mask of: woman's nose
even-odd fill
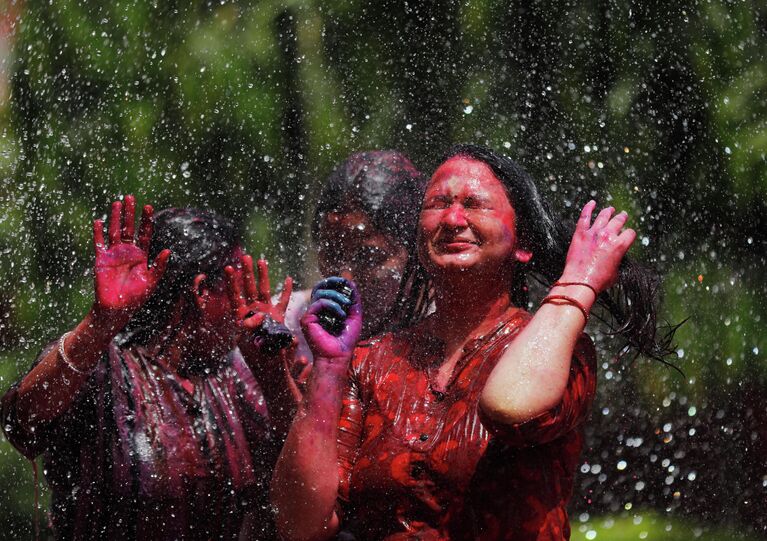
[[[443,214],[442,219],[443,224],[453,227],[467,227],[468,224],[464,206],[456,202],[449,206]]]

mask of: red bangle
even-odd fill
[[[581,303],[575,299],[569,296],[563,295],[548,295],[541,301],[541,305],[551,303],[558,305],[565,304],[570,305],[579,309],[584,317],[586,323],[588,323],[589,318],[589,314],[585,307]]]
[[[589,288],[595,295],[597,298],[599,295],[595,288],[589,284],[584,282],[563,282],[557,281],[552,284],[552,287],[561,286],[583,286]]]

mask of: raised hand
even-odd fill
[[[359,337],[362,325],[362,312],[359,294],[353,282],[340,277],[332,277],[320,281],[315,287],[312,293],[312,302],[301,322],[307,341],[315,357],[315,362],[320,359],[350,358]]]
[[[150,205],[144,206],[137,240],[135,236],[135,198],[131,195],[126,195],[124,202],[116,201],[112,204],[108,227],[108,243],[104,241],[103,221],[99,219],[95,220],[93,226],[93,234],[96,257],[94,269],[95,283],[95,308],[110,320],[122,323],[126,322],[135,311],[142,306],[155,290],[166,268],[170,253],[167,249],[160,252],[152,266],[148,266],[148,252],[153,230],[152,216],[153,210]]]
[[[615,209],[611,207],[603,209],[597,216],[593,223],[591,221],[596,202],[591,200],[583,209],[575,230],[568,252],[561,282],[572,282],[589,284],[598,294],[611,287],[616,282],[621,261],[636,237],[635,230],[624,228],[629,216],[624,212],[613,215]]]
[[[284,326],[285,313],[292,291],[292,277],[286,277],[280,297],[276,303],[272,304],[267,262],[263,259],[257,262],[258,280],[254,271],[252,256],[245,255],[241,257],[242,270],[229,266],[225,267],[229,299],[237,326],[241,331],[239,340],[240,346],[245,350],[255,341],[255,345],[269,352],[289,347],[293,341],[292,333]]]

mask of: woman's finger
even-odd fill
[[[94,248],[97,255],[105,250],[104,238],[103,225],[103,221],[99,219],[93,221],[93,236]]]
[[[110,246],[120,243],[122,210],[122,204],[119,200],[112,203],[110,217],[108,227],[108,233]]]
[[[591,222],[593,211],[596,205],[596,201],[590,200],[583,208],[576,227],[578,229],[587,230],[591,226]]]
[[[292,292],[293,284],[293,280],[291,276],[287,276],[284,282],[282,291],[278,302],[276,306],[279,313],[284,315],[287,309],[290,299]]]
[[[154,262],[151,269],[151,272],[155,286],[160,281],[167,267],[168,262],[171,255],[171,250],[165,249],[159,253]]]
[[[333,315],[343,319],[347,318],[347,313],[339,304],[332,300],[323,298],[314,301],[307,311],[307,313],[312,315],[324,312],[332,313]]]
[[[633,243],[636,238],[636,233],[632,228],[627,228],[617,237],[617,241],[628,249]]]
[[[251,330],[255,330],[261,327],[261,326],[264,321],[266,314],[259,312],[257,312],[244,318],[242,322],[242,326],[247,329]]]
[[[348,307],[352,304],[352,300],[350,297],[343,294],[335,290],[331,289],[323,289],[315,292],[314,299],[318,299],[323,298],[329,299],[335,302],[344,307]]]
[[[299,388],[300,382],[296,380],[296,378],[292,377],[290,367],[288,361],[288,354],[287,356],[284,351],[280,354],[282,361],[283,365],[283,369],[290,377],[287,378],[287,384],[292,397],[295,404],[297,405],[301,403],[303,399],[303,394]]]
[[[139,247],[145,252],[149,252],[150,245],[153,232],[153,207],[150,205],[144,205],[142,213],[142,217],[139,230],[138,243]]]
[[[256,280],[254,270],[252,257],[249,255],[244,255],[242,258],[243,269],[242,274],[246,297],[246,302],[249,303],[254,302],[257,298]]]
[[[614,234],[618,234],[626,223],[628,219],[628,215],[625,211],[621,211],[621,212],[615,215],[606,225],[606,229],[614,233]]]
[[[343,287],[349,282],[346,279],[338,276],[332,276],[321,280],[315,285],[312,291],[312,295],[317,291],[321,289],[331,289]]]
[[[610,219],[614,211],[614,207],[606,207],[598,214],[596,219],[595,219],[591,229],[598,230],[606,226]]]
[[[242,296],[242,290],[240,282],[240,275],[232,266],[228,265],[225,268],[228,295],[232,308],[236,311],[241,306],[245,305],[244,299]]]
[[[303,385],[308,381],[312,371],[313,366],[307,362],[305,367],[301,371],[296,380],[299,385]]]
[[[259,300],[263,302],[270,302],[270,285],[268,273],[268,265],[265,259],[259,259],[257,263],[258,273],[258,288]]]
[[[133,242],[135,233],[135,197],[132,195],[126,195],[124,201],[123,223],[121,235],[122,242]]]

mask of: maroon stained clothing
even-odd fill
[[[261,512],[254,520],[253,539],[271,537],[271,522],[265,514],[268,479],[276,456],[268,426],[266,408],[260,389],[238,350],[233,351],[215,372],[198,378],[192,394],[183,388],[176,372],[155,360],[140,346],[123,346],[114,340],[69,410],[58,419],[31,432],[16,419],[17,383],[2,398],[2,423],[9,441],[30,460],[43,453],[47,479],[52,492],[51,516],[57,539],[237,539],[246,511]],[[56,346],[55,342],[39,358]]]
[[[568,540],[570,532],[566,508],[582,446],[581,424],[588,415],[595,393],[596,377],[595,354],[592,342],[584,333],[578,341],[572,361],[567,390],[560,405],[530,421],[514,426],[493,425],[479,410],[479,398],[490,373],[507,346],[531,317],[522,310],[510,309],[491,333],[468,344],[442,397],[430,390],[425,367],[438,364],[444,356],[444,346],[421,326],[373,339],[357,347],[350,371],[350,384],[344,400],[339,430],[341,480],[340,503],[342,528],[358,539],[485,540]]]

